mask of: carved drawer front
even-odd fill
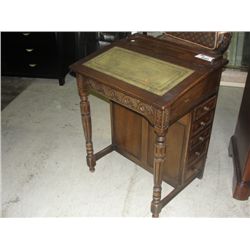
[[[194,110],[194,120],[197,120],[204,115],[215,108],[216,104],[216,96],[215,96],[211,98],[210,99],[203,103]]]
[[[208,139],[207,139],[201,144],[200,144],[192,149],[189,153],[188,158],[188,162],[190,163],[197,160],[198,159],[200,159],[206,151],[208,143]]]
[[[191,149],[192,149],[196,146],[202,143],[209,138],[210,134],[211,126],[210,126],[204,130],[200,133],[195,136],[191,139],[190,144]]]
[[[191,132],[191,136],[192,136],[200,132],[211,124],[213,120],[214,111],[211,111],[209,112],[203,116],[198,120],[194,122],[193,121]]]

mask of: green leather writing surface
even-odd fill
[[[109,50],[95,57],[88,61],[83,64],[84,65],[91,68],[111,76],[148,91],[161,96],[186,78],[193,73],[193,70],[170,63],[161,60],[136,52],[118,47],[114,47]]]

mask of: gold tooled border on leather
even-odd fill
[[[152,93],[161,96],[181,82],[188,77],[195,71],[191,69],[165,61],[134,51],[115,46],[91,59],[83,63],[83,65],[110,76],[121,80],[127,83]]]

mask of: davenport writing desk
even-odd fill
[[[194,179],[202,177],[208,148],[222,68],[227,62],[222,56],[222,50],[209,50],[202,47],[192,46],[186,46],[182,39],[178,42],[162,38],[157,38],[136,34],[114,43],[71,65],[71,69],[76,73],[79,93],[83,127],[86,140],[87,163],[91,172],[95,170],[96,161],[114,150],[126,157],[153,174],[153,199],[151,205],[152,217],[158,217],[162,208]],[[111,111],[112,144],[95,154],[93,150],[90,107],[88,97],[90,89],[109,99]],[[175,188],[166,196],[161,199],[161,188],[163,180]],[[203,54],[202,58],[194,57],[198,54]],[[204,54],[209,57],[204,59]]]

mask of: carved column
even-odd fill
[[[161,201],[162,179],[162,174],[164,163],[166,159],[166,137],[168,126],[167,127],[168,121],[168,111],[166,110],[159,113],[159,117],[157,117],[156,121],[155,132],[156,136],[154,150],[154,171],[153,173],[154,177],[153,198],[151,205],[152,218],[153,217],[159,217],[159,213],[161,212],[162,206]]]
[[[93,149],[92,136],[92,128],[91,119],[90,106],[88,98],[88,88],[87,84],[85,80],[81,75],[77,74],[77,80],[78,88],[80,99],[80,106],[81,110],[82,122],[84,132],[86,143],[86,147],[87,155],[86,157],[88,166],[90,171],[94,173],[95,169],[96,162]]]
[[[155,217],[159,217],[159,214],[162,208],[160,203],[161,199],[161,194],[162,186],[161,188],[162,182],[162,172],[163,166],[166,156],[166,145],[165,136],[161,136],[156,134],[156,139],[154,149],[154,174],[153,172],[154,178],[153,197],[152,203],[151,204],[151,208],[152,216]]]

